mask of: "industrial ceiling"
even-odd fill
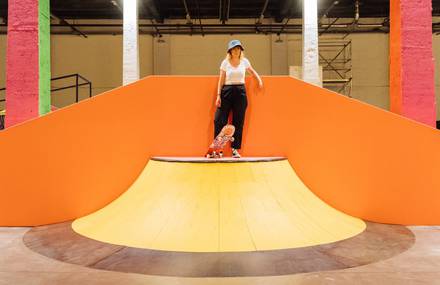
[[[248,33],[301,33],[302,0],[138,0],[141,33],[154,34],[203,34]],[[81,35],[87,33],[118,33],[122,32],[121,25],[123,0],[51,0],[52,28],[52,33],[72,33]],[[321,33],[372,32],[388,32],[389,1],[383,0],[318,0],[320,28]],[[8,0],[0,0],[0,24],[3,32],[6,32]],[[433,0],[433,17],[440,17],[440,0]],[[440,25],[433,21],[434,32],[440,31]]]

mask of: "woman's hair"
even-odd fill
[[[245,58],[244,52],[245,51],[241,50],[239,58],[240,61]],[[230,51],[228,51],[225,58],[227,60],[231,59],[231,55]]]

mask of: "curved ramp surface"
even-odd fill
[[[75,221],[72,226],[77,233],[93,239],[109,243],[134,247],[173,251],[196,252],[222,252],[268,250],[302,247],[329,243],[349,238],[362,232],[366,227],[365,223],[359,219],[351,217],[328,206],[314,195],[300,180],[287,160],[263,162],[215,163],[170,162],[150,160],[142,173],[129,190],[106,207],[90,215]]]

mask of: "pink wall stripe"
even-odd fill
[[[393,15],[398,20],[397,14],[400,13],[400,29],[391,29],[392,36],[389,38],[402,41],[400,46],[390,43],[390,48],[397,48],[401,51],[391,51],[392,55],[400,56],[400,62],[397,64],[391,64],[391,76],[398,74],[397,70],[393,73],[393,69],[400,68],[400,90],[401,94],[398,94],[398,88],[392,88],[390,93],[392,105],[391,110],[404,116],[435,127],[436,119],[436,110],[434,76],[434,63],[432,47],[432,11],[431,0],[392,0],[400,3],[400,5],[391,5],[391,21],[393,21]],[[400,12],[395,10],[400,8]],[[392,34],[399,33],[399,35]]]
[[[431,0],[420,0],[416,1],[402,0],[401,6],[402,12],[402,62],[403,66],[402,81],[403,92],[402,94],[403,106],[402,110],[404,115],[408,117],[435,127],[436,116],[435,97],[434,74],[434,63],[432,47],[432,4]]]
[[[6,128],[35,117],[39,116],[39,106],[38,102],[39,96],[39,71],[38,26],[38,0],[9,0],[8,5],[8,37],[6,67],[7,72],[6,77]]]

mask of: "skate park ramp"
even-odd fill
[[[366,226],[362,220],[351,217],[328,206],[307,189],[293,170],[287,160],[242,162],[243,161],[210,163],[187,159],[183,162],[159,161],[152,159],[130,189],[109,205],[91,215],[78,219],[72,224],[73,230],[82,235],[102,242],[139,248],[173,251],[194,252],[221,252],[270,250],[311,246],[334,242],[354,236],[365,230]]]
[[[0,174],[0,226],[33,226],[72,220],[85,216],[103,208],[129,189],[140,175],[152,156],[172,156],[187,157],[202,156],[212,139],[217,76],[151,76],[134,83],[102,94],[0,132],[0,155],[2,163]],[[247,85],[249,105],[246,116],[242,154],[246,156],[285,156],[297,175],[310,191],[331,207],[354,217],[375,222],[399,224],[440,224],[440,151],[440,136],[437,130],[364,103],[292,78],[265,76],[263,90],[258,90],[254,81],[248,78]]]

